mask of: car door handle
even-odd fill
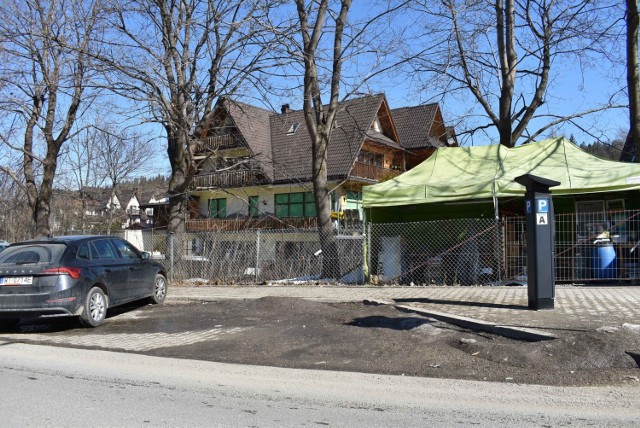
[[[110,273],[111,271],[111,269],[105,269],[106,274],[107,273]]]

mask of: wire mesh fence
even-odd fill
[[[555,275],[557,282],[578,283],[598,281],[620,281],[640,279],[640,211],[636,210],[596,211],[555,215]],[[505,256],[506,278],[526,278],[526,237],[523,217],[505,218],[506,251]]]
[[[491,219],[452,219],[425,222],[382,224],[369,224],[367,231],[368,264],[372,282],[381,284],[450,285],[457,284],[464,285],[497,283],[502,280],[502,231],[501,222]]]
[[[309,281],[321,278],[323,259],[317,229],[287,229],[281,230],[217,231],[204,231],[176,234],[140,231],[141,238],[137,239],[128,236],[129,241],[142,243],[139,247],[151,253],[151,257],[165,266],[169,272],[170,280],[220,284],[252,284],[270,281]],[[340,280],[344,282],[363,283],[363,234],[351,230],[349,234],[336,232],[335,238],[337,243]]]
[[[356,222],[350,225],[341,224],[335,231],[338,255],[335,263],[339,264],[340,282],[361,284],[367,281],[375,284],[454,285],[526,284],[527,278],[526,230],[524,217],[507,217],[500,219],[456,219],[408,223],[364,224]],[[313,228],[292,228],[280,230],[197,231],[170,235],[163,230],[128,230],[111,233],[125,238],[165,266],[172,281],[189,281],[218,284],[258,284],[268,282],[310,281],[320,279],[324,261],[317,230]],[[555,281],[567,283],[581,283],[593,281],[624,281],[640,279],[640,211],[618,210],[557,214],[555,218]]]

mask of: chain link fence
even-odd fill
[[[382,224],[367,224],[368,253],[367,257],[371,282],[378,284],[452,285],[493,284],[502,281],[503,264],[502,259],[502,222],[491,219],[452,219],[425,222]]]
[[[506,217],[501,219],[454,219],[423,222],[378,224],[366,223],[341,224],[335,229],[340,277],[341,283],[362,284],[367,278],[372,284],[457,285],[527,284],[527,255],[525,217]],[[112,233],[128,240],[166,267],[171,281],[217,284],[253,284],[320,280],[324,260],[316,228],[290,228],[281,230],[206,231],[169,234],[162,230],[129,230]],[[640,279],[640,210],[618,210],[564,214],[557,214],[555,218],[555,272],[557,282],[584,283],[592,281],[626,281]]]
[[[289,282],[298,281],[310,281],[320,279],[323,260],[317,229],[287,229],[285,230],[260,230],[216,232],[212,231],[191,232],[180,234],[167,234],[163,231],[134,231],[140,238],[134,238],[134,234],[128,234],[127,239],[151,253],[151,258],[163,264],[167,268],[171,281],[222,284],[257,284],[275,281]],[[348,234],[343,231],[335,234],[341,276],[340,281],[350,283],[363,283],[363,236],[361,231],[351,229]]]
[[[576,283],[637,280],[640,276],[640,210],[605,210],[599,211],[562,214],[555,214],[555,275],[557,282]],[[526,245],[525,217],[504,218],[505,228],[505,271],[507,279],[526,279],[527,250]]]

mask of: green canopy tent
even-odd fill
[[[513,179],[527,173],[560,182],[560,186],[551,188],[556,215],[570,214],[578,211],[578,202],[582,210],[595,205],[619,210],[640,208],[640,165],[604,160],[588,154],[564,138],[554,138],[509,149],[499,145],[471,147],[439,147],[432,156],[411,170],[385,182],[363,188],[363,205],[370,227],[365,248],[365,275],[383,277],[422,281],[434,271],[461,282],[476,283],[478,275],[487,267],[508,279],[516,277],[523,271],[519,223],[515,220],[524,214],[524,188]],[[571,214],[556,226],[556,233],[565,247],[561,248],[564,259],[557,266],[563,280],[586,277],[586,268],[580,268],[581,257],[586,257],[579,241],[596,229],[602,215],[582,222],[579,230]],[[503,225],[507,244],[503,249],[495,232],[502,228],[495,220],[514,218]],[[630,219],[615,213],[617,230],[631,230],[631,225],[619,223]],[[441,267],[432,268],[430,262],[441,259]],[[468,272],[474,273],[473,277],[464,281],[460,279]],[[392,255],[398,259],[392,264],[389,260]],[[629,256],[629,247],[623,252]]]
[[[363,188],[363,205],[370,221],[380,221],[380,217],[376,218],[376,209],[427,204],[447,205],[452,203],[459,205],[471,202],[484,203],[492,208],[493,214],[498,215],[498,200],[502,198],[524,196],[525,188],[514,181],[515,177],[528,173],[560,182],[562,184],[552,189],[553,196],[625,191],[640,189],[640,165],[600,159],[585,152],[564,138],[554,138],[509,149],[500,145],[469,147],[443,147],[436,150],[433,155],[415,168],[387,181]]]

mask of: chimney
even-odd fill
[[[283,114],[291,112],[291,110],[289,104],[283,104],[281,107],[281,113]]]

